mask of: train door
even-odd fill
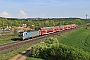
[[[23,40],[26,39],[27,39],[27,32],[23,32]]]

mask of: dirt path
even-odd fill
[[[31,47],[21,53],[17,55],[10,59],[8,60],[26,60],[26,58],[30,55],[30,51]]]

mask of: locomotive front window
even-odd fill
[[[19,32],[19,36],[22,36],[23,34],[23,32]]]

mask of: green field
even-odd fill
[[[14,34],[10,34],[10,32],[0,32],[0,34],[4,34],[5,35],[0,35],[0,44],[8,43],[14,41],[16,41],[18,37],[16,33],[16,35]]]
[[[76,48],[83,49],[85,51],[86,51],[90,52],[90,30],[88,29],[83,28],[81,29],[80,29],[73,31],[69,33],[67,33],[58,37],[59,42],[67,45],[72,46]]]
[[[8,43],[14,41],[16,41],[11,39],[16,38],[17,37],[8,35],[6,36],[0,36],[0,44]]]
[[[12,40],[10,39],[1,39],[0,41],[0,45],[1,44],[12,42]]]

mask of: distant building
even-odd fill
[[[25,27],[23,28],[27,27],[27,24],[23,24],[22,27]]]

